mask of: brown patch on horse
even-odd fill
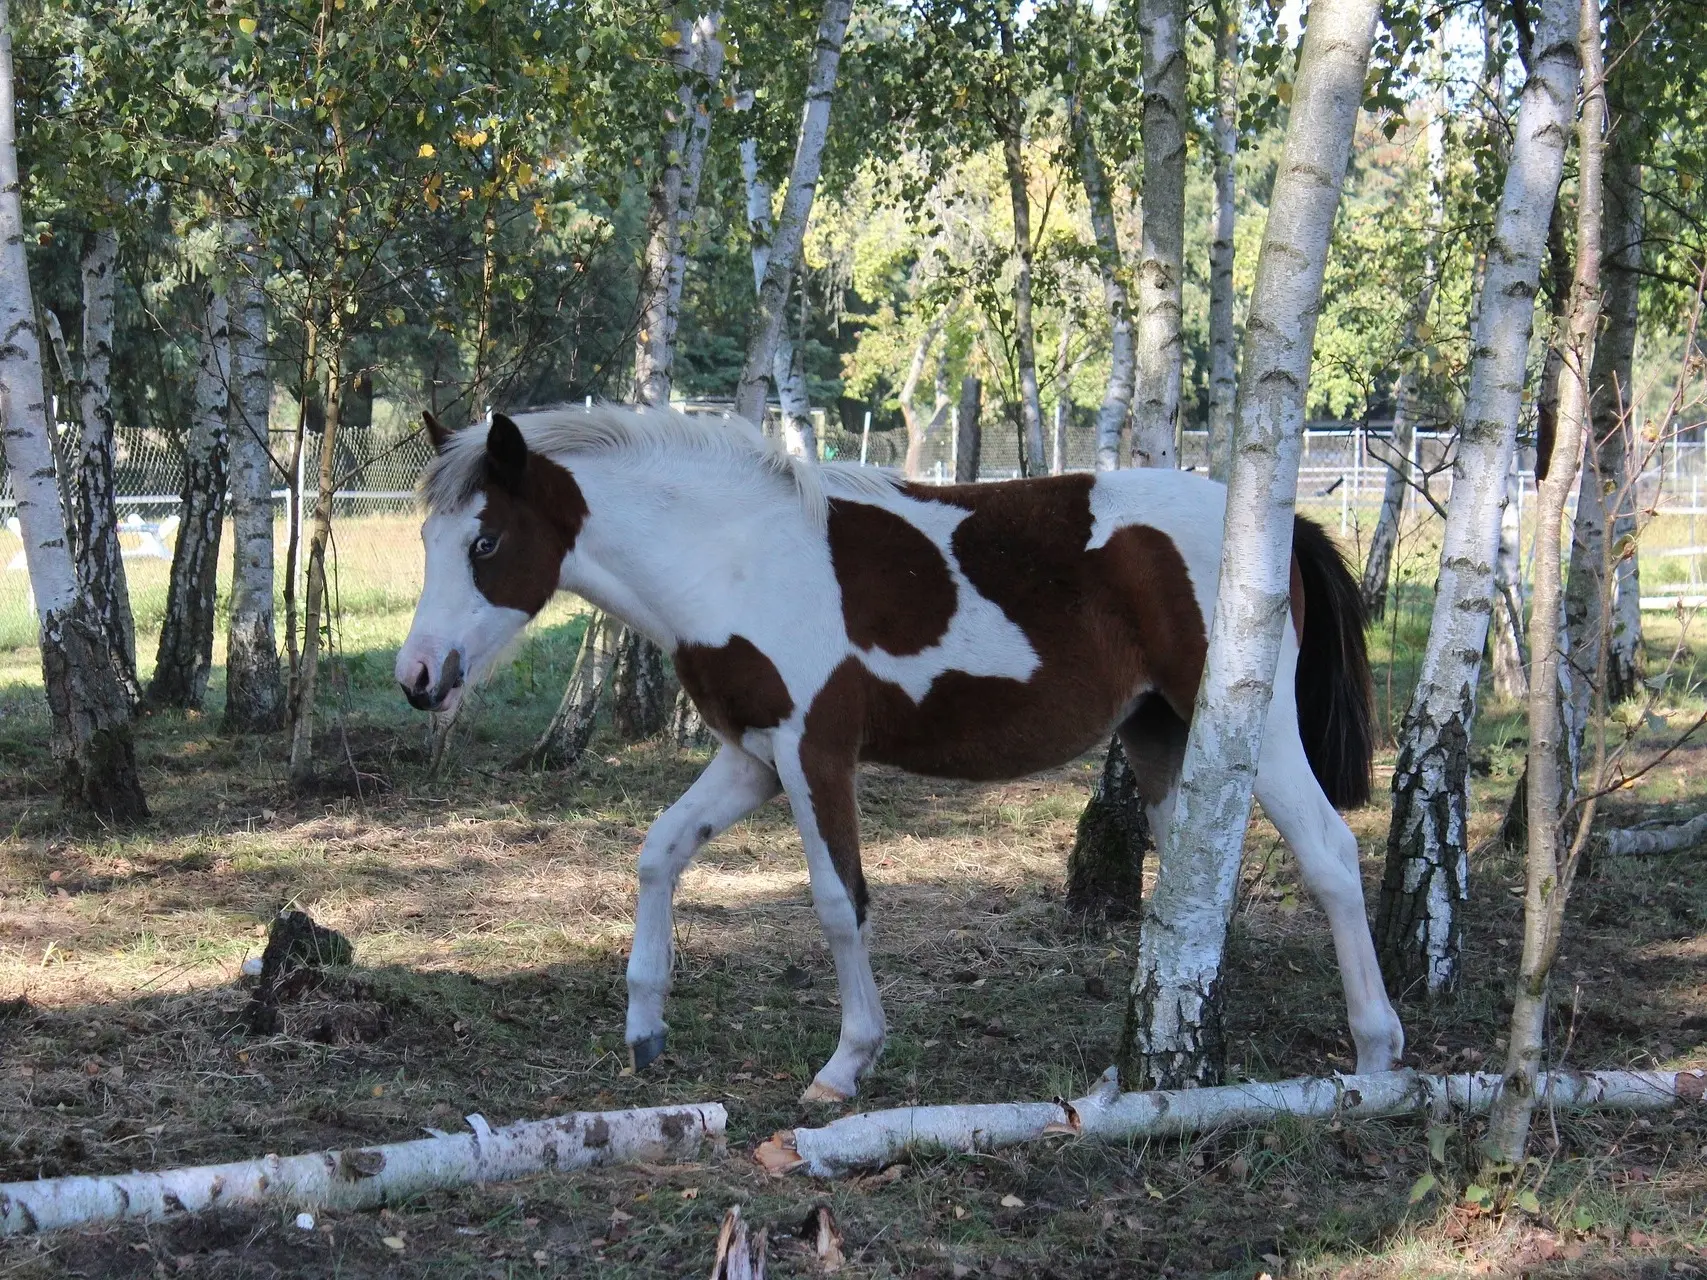
[[[673,654],[678,679],[708,724],[726,737],[737,741],[746,730],[775,728],[795,710],[792,698],[775,664],[748,639],[738,635],[719,647],[684,642]]]
[[[850,642],[863,649],[879,648],[898,656],[915,655],[942,641],[957,608],[957,590],[944,556],[927,535],[895,513],[870,504],[838,499],[830,502],[828,536],[832,562],[841,591],[844,621]]]
[[[1184,561],[1170,538],[1147,525],[1122,527],[1102,548],[1085,549],[1094,525],[1089,500],[1094,477],[1069,476],[1005,484],[907,490],[912,496],[959,505],[970,512],[956,529],[951,546],[963,574],[1025,633],[1040,660],[1029,680],[971,675],[952,670],[939,675],[918,704],[898,686],[878,678],[855,659],[845,660],[811,705],[805,743],[819,733],[857,734],[857,756],[925,774],[979,780],[1009,778],[1062,764],[1098,743],[1154,688],[1180,722],[1188,722],[1206,652],[1205,627]]]
[[[474,580],[482,595],[492,604],[536,614],[557,591],[563,557],[572,549],[589,511],[583,494],[571,474],[552,460],[530,452],[520,474],[489,475],[482,488],[485,500],[480,516],[480,536],[495,540],[495,549],[487,556],[470,555]]]
[[[829,852],[833,866],[853,902],[858,922],[864,924],[869,897],[860,857],[860,836],[855,790],[855,773],[861,754],[862,723],[869,672],[855,659],[845,659],[835,670],[814,698],[805,718],[799,760],[808,784],[815,824]]]

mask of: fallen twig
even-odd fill
[[[989,1150],[1058,1135],[1112,1140],[1179,1135],[1290,1116],[1387,1116],[1425,1110],[1433,1114],[1486,1112],[1502,1078],[1490,1072],[1431,1077],[1410,1070],[1183,1090],[1121,1093],[1112,1067],[1090,1095],[1071,1101],[907,1107],[844,1117],[822,1127],[779,1131],[754,1152],[759,1163],[772,1172],[829,1176],[890,1163],[909,1150],[923,1148],[956,1151]],[[1539,1083],[1539,1104],[1565,1108],[1662,1109],[1680,1101],[1699,1102],[1707,1085],[1703,1072],[1559,1072],[1548,1073]]]
[[[720,1103],[695,1103],[624,1111],[578,1113],[491,1129],[480,1115],[469,1115],[470,1134],[441,1134],[413,1141],[284,1157],[273,1154],[245,1162],[108,1176],[75,1176],[0,1185],[0,1237],[117,1221],[156,1221],[180,1212],[195,1213],[215,1206],[277,1204],[304,1208],[359,1209],[402,1200],[419,1192],[628,1161],[691,1158],[705,1138],[722,1140],[728,1115]]]
[[[1676,852],[1688,849],[1707,838],[1707,812],[1685,822],[1666,824],[1648,824],[1631,828],[1608,829],[1601,833],[1605,853],[1611,856],[1629,856]]]

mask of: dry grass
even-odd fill
[[[1674,1274],[1707,1271],[1707,1117],[1561,1117],[1538,1134],[1540,1214],[1487,1219],[1448,1204],[1465,1180],[1473,1131],[1454,1132],[1436,1169],[1443,1191],[1410,1206],[1406,1194],[1430,1162],[1426,1127],[1417,1122],[1293,1123],[1123,1149],[1062,1145],[987,1157],[921,1157],[889,1177],[822,1185],[765,1179],[746,1156],[757,1141],[804,1118],[796,1097],[833,1047],[839,1012],[786,806],[778,802],[716,843],[683,878],[671,1054],[643,1077],[624,1074],[622,963],[632,924],[635,853],[648,821],[687,785],[701,759],[655,746],[611,747],[570,776],[514,773],[502,766],[546,716],[573,647],[573,622],[562,615],[494,681],[454,776],[425,779],[414,724],[384,686],[395,621],[382,611],[349,619],[333,744],[384,786],[328,803],[292,801],[284,787],[281,742],[218,737],[207,722],[160,716],[144,727],[142,752],[157,818],[123,835],[66,824],[52,802],[30,690],[0,696],[0,1000],[28,1000],[0,1015],[0,1179],[128,1169],[405,1138],[478,1109],[494,1123],[576,1109],[716,1097],[731,1107],[730,1151],[681,1170],[627,1170],[427,1196],[380,1214],[338,1215],[306,1233],[281,1214],[249,1213],[0,1245],[0,1276],[678,1276],[705,1272],[722,1210],[739,1200],[750,1219],[785,1230],[823,1200],[844,1226],[852,1276],[948,1276]],[[1137,931],[1084,929],[1058,903],[1063,863],[1094,761],[1028,781],[992,786],[945,784],[874,770],[861,782],[878,969],[892,1038],[859,1106],[1073,1094],[1110,1061]],[[1567,1065],[1707,1064],[1707,882],[1696,854],[1609,865],[1578,889],[1555,1041]],[[1352,1059],[1329,939],[1266,823],[1256,823],[1231,955],[1229,1024],[1234,1070],[1265,1077],[1348,1068]],[[1450,1008],[1405,1011],[1414,1065],[1459,1070],[1496,1053],[1517,932],[1517,865],[1497,855],[1481,862],[1467,930],[1468,988]],[[292,902],[354,939],[358,963],[288,1008],[284,1033],[259,1039],[238,1031],[239,968],[272,912]],[[1510,712],[1485,718],[1477,823],[1491,831],[1516,767]],[[1703,750],[1692,748],[1628,799],[1631,806],[1699,796]],[[1384,814],[1353,814],[1373,894]],[[777,1274],[816,1274],[805,1254],[784,1251]]]

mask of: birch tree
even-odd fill
[[[0,428],[38,621],[45,691],[51,715],[51,749],[61,768],[66,801],[112,821],[132,821],[148,815],[136,764],[129,699],[114,670],[113,647],[123,642],[110,635],[79,587],[61,501],[47,409],[35,305],[28,272],[18,159],[11,26],[8,0],[0,0],[0,330],[7,338],[0,346]]]
[[[1561,529],[1566,501],[1575,482],[1590,424],[1591,367],[1600,307],[1601,207],[1605,99],[1599,0],[1558,0],[1563,39],[1575,38],[1585,91],[1578,131],[1577,254],[1566,339],[1562,351],[1561,403],[1550,463],[1538,494],[1529,727],[1524,931],[1501,1090],[1492,1105],[1483,1149],[1488,1162],[1512,1166],[1522,1163],[1541,1068],[1550,974],[1561,940],[1565,907],[1586,836],[1587,818],[1574,834],[1565,822],[1576,795],[1568,692],[1561,693],[1563,646],[1573,638],[1563,623]],[[1547,55],[1542,40],[1553,6],[1547,6],[1536,29],[1536,54]]]
[[[89,234],[79,266],[83,301],[82,329],[75,392],[79,405],[80,430],[73,490],[78,582],[89,604],[114,642],[112,650],[121,681],[133,703],[141,694],[137,684],[134,623],[118,534],[115,498],[115,422],[111,401],[111,369],[113,350],[118,234],[114,226],[100,225]]]
[[[231,232],[241,254],[242,268],[233,289],[235,321],[231,339],[230,498],[233,521],[233,571],[227,643],[227,691],[223,725],[227,732],[266,732],[282,727],[285,709],[274,621],[274,513],[271,493],[273,465],[269,445],[268,425],[272,386],[268,367],[266,298],[260,277],[261,257],[247,224],[237,223]]]
[[[721,76],[725,53],[719,34],[721,14],[714,10],[695,19],[680,19],[674,29],[675,43],[672,56],[677,82],[673,114],[662,145],[663,159],[649,191],[649,210],[640,289],[640,327],[636,339],[633,399],[640,403],[662,406],[669,403],[682,292],[687,269],[682,227],[697,206],[699,185],[710,135],[716,88]]]
[[[1235,179],[1238,139],[1239,68],[1238,61],[1239,34],[1243,6],[1240,0],[1219,0],[1214,9],[1216,28],[1215,63],[1215,111],[1212,125],[1214,201],[1210,257],[1209,345],[1210,349],[1208,431],[1210,476],[1225,481],[1230,464],[1237,383],[1234,273],[1234,239],[1236,212]]]
[[[1538,279],[1574,109],[1577,65],[1573,0],[1548,0],[1539,8],[1528,78],[1523,89],[1503,191],[1492,229],[1471,350],[1468,391],[1463,405],[1430,631],[1416,688],[1401,731],[1376,939],[1390,991],[1440,997],[1453,989],[1459,977],[1459,908],[1468,882],[1469,745],[1492,600],[1501,511],[1522,400]]]
[[[696,208],[725,54],[720,34],[721,12],[714,10],[695,19],[678,21],[673,59],[677,81],[674,116],[664,138],[662,162],[649,193],[648,233],[641,274],[641,326],[636,339],[633,397],[639,403],[666,407],[670,399],[686,261],[683,227]],[[613,726],[626,741],[649,737],[663,729],[671,711],[671,691],[662,650],[638,632],[625,627],[613,644],[616,655],[611,694]]]
[[[149,708],[200,709],[211,669],[216,600],[216,573],[225,515],[229,461],[230,338],[228,298],[222,285],[208,285],[204,329],[199,341],[194,418],[184,447],[185,465],[178,530],[155,669],[144,699]]]
[[[757,311],[736,393],[735,413],[756,423],[762,421],[767,380],[775,374],[779,390],[787,379],[793,357],[783,365],[778,364],[787,303],[801,251],[822,163],[842,46],[851,12],[852,0],[825,0],[817,33],[799,133],[784,200],[759,283]],[[757,270],[758,242],[755,238],[755,266]]]
[[[1163,838],[1156,890],[1146,913],[1131,991],[1129,1028],[1140,1079],[1163,1087],[1212,1083],[1219,1078],[1221,963],[1243,849],[1254,778],[1288,609],[1295,494],[1309,372],[1327,254],[1367,72],[1378,6],[1371,0],[1315,0],[1301,48],[1291,112],[1248,310],[1217,601],[1170,827]]]
[[[1069,76],[1076,89],[1068,97],[1069,120],[1078,175],[1086,196],[1094,238],[1098,271],[1110,324],[1110,369],[1096,425],[1096,466],[1099,471],[1119,468],[1121,448],[1135,392],[1137,372],[1129,291],[1120,248],[1108,178],[1077,82],[1078,67],[1070,65]]]
[[[1013,215],[1013,248],[1015,268],[1013,325],[1017,366],[1022,447],[1019,453],[1023,475],[1039,475],[1047,473],[1040,391],[1038,382],[1033,311],[1033,242],[1028,170],[1024,156],[1025,110],[1019,79],[1018,52],[1011,18],[1002,17],[997,20],[1004,78],[997,123]]]
[[[1187,62],[1184,47],[1184,0],[1139,0],[1137,21],[1142,41],[1143,108],[1140,127],[1143,147],[1143,175],[1140,189],[1141,245],[1136,269],[1137,291],[1136,348],[1138,394],[1133,409],[1132,449],[1135,466],[1176,466],[1175,436],[1182,382],[1182,308],[1186,147],[1185,143]]]

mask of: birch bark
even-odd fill
[[[1014,318],[1022,444],[1020,460],[1022,476],[1045,475],[1047,467],[1041,399],[1037,373],[1033,311],[1033,245],[1028,171],[1023,154],[1024,102],[1010,84],[1000,127],[1004,162],[1012,210],[1015,263]],[[1002,22],[1000,32],[1001,48],[1011,76],[1014,72],[1017,55],[1011,23]]]
[[[1181,394],[1183,341],[1181,332],[1184,228],[1186,59],[1184,49],[1184,0],[1138,0],[1138,26],[1142,39],[1143,101],[1141,127],[1144,162],[1140,199],[1142,219],[1140,252],[1137,268],[1137,319],[1135,341],[1138,392],[1133,411],[1132,449],[1135,465],[1175,467],[1175,435]]]
[[[233,569],[227,651],[227,685],[224,726],[228,732],[267,732],[283,727],[285,706],[274,624],[274,516],[268,427],[272,389],[267,357],[267,316],[261,253],[249,223],[233,222],[228,230],[239,255],[239,274],[235,283],[231,352],[233,398],[230,419],[230,496],[233,520]]]
[[[1536,25],[1532,70],[1524,88],[1504,186],[1491,237],[1471,351],[1469,385],[1458,441],[1431,626],[1418,683],[1401,732],[1376,940],[1390,992],[1439,998],[1454,989],[1459,977],[1460,904],[1468,889],[1469,746],[1481,663],[1491,613],[1501,514],[1523,392],[1536,293],[1551,212],[1557,195],[1575,97],[1577,68],[1574,0],[1545,0]]]
[[[786,306],[801,251],[821,167],[842,46],[851,12],[851,0],[825,0],[817,33],[813,60],[789,181],[759,290],[757,314],[736,392],[735,413],[757,423],[763,418],[766,381],[776,373],[779,389],[784,380],[778,366],[778,343],[784,328]]]
[[[208,296],[199,348],[194,417],[185,447],[185,469],[178,530],[155,669],[144,697],[151,709],[178,708],[200,710],[211,670],[219,551],[224,524],[229,460],[230,337],[228,300],[223,289],[214,286]]]
[[[1238,39],[1243,7],[1241,0],[1219,0],[1214,11],[1217,28],[1215,75],[1215,114],[1212,129],[1214,152],[1213,180],[1215,193],[1210,254],[1209,342],[1210,346],[1208,435],[1210,475],[1225,482],[1230,465],[1237,384],[1234,272],[1234,240],[1236,213],[1235,174],[1238,138],[1238,102],[1239,88]]]
[[[90,234],[80,265],[84,309],[77,392],[82,427],[74,482],[76,530],[74,540],[81,553],[77,567],[80,585],[91,608],[114,639],[114,658],[120,663],[119,676],[133,702],[140,696],[136,673],[134,623],[118,535],[115,499],[115,423],[112,411],[110,375],[113,347],[118,236],[112,227],[99,227]]]
[[[332,508],[336,478],[337,438],[341,424],[344,394],[343,362],[345,341],[341,319],[342,297],[335,289],[329,301],[325,339],[326,395],[318,474],[318,487],[306,563],[302,646],[292,687],[289,775],[292,785],[300,790],[314,784],[313,737],[322,626],[327,603],[326,557],[331,535]]]
[[[1156,890],[1146,913],[1132,988],[1132,1042],[1142,1080],[1165,1085],[1211,1084],[1219,1077],[1221,964],[1249,815],[1254,774],[1270,702],[1289,600],[1291,543],[1306,392],[1327,253],[1362,95],[1378,6],[1373,0],[1316,0],[1302,44],[1293,104],[1250,301],[1217,597],[1203,677],[1197,696],[1171,827],[1164,835]]]
[[[640,283],[641,320],[636,345],[633,399],[640,403],[658,406],[669,404],[674,353],[686,267],[682,225],[693,215],[709,137],[716,88],[722,72],[725,51],[718,34],[721,13],[714,10],[696,19],[681,19],[676,26],[679,38],[672,57],[678,79],[676,116],[665,136],[664,161],[650,189],[647,238]]]
[[[1563,344],[1560,407],[1550,465],[1538,493],[1529,728],[1524,932],[1501,1089],[1492,1104],[1483,1151],[1489,1163],[1521,1164],[1540,1078],[1551,971],[1562,935],[1564,913],[1590,815],[1582,815],[1582,832],[1573,832],[1566,820],[1576,797],[1574,698],[1566,646],[1573,640],[1562,600],[1561,527],[1567,498],[1576,481],[1590,424],[1591,365],[1599,319],[1605,93],[1599,0],[1581,0],[1577,7],[1560,0],[1560,6],[1578,18],[1575,35],[1585,96],[1578,127],[1577,255],[1566,340]],[[1539,53],[1547,14],[1535,33]]]
[[[44,687],[51,715],[51,750],[61,766],[65,800],[115,822],[146,818],[147,808],[136,767],[129,698],[116,673],[112,650],[115,642],[82,595],[72,560],[48,419],[35,307],[28,273],[17,153],[12,47],[7,0],[0,0],[0,335],[0,438],[9,471],[39,625]]]
[[[1076,91],[1069,97],[1069,116],[1081,184],[1085,190],[1095,242],[1098,270],[1110,323],[1110,372],[1096,422],[1096,469],[1104,471],[1120,467],[1122,441],[1135,392],[1137,371],[1129,294],[1106,172],[1079,95]]]

